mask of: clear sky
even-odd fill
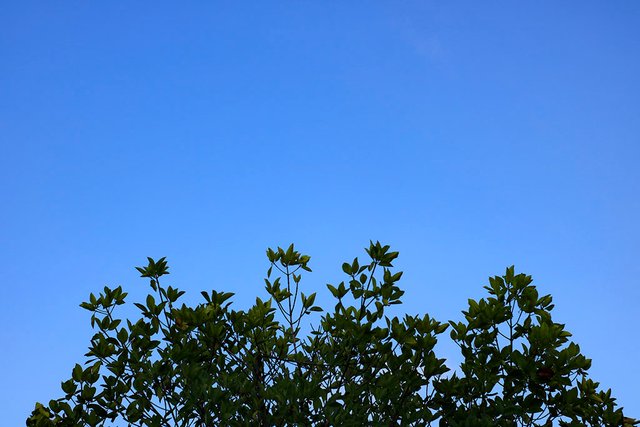
[[[0,411],[3,425],[21,425],[35,403],[61,396],[59,386],[85,352],[90,338],[89,314],[77,305],[105,285],[123,285],[134,300],[148,290],[133,267],[144,264],[146,256],[169,258],[171,284],[188,291],[188,301],[198,301],[199,291],[212,288],[236,292],[236,306],[244,308],[263,290],[266,247],[294,243],[301,252],[311,254],[314,272],[302,283],[326,296],[324,283],[342,281],[341,262],[361,255],[370,238],[399,249],[407,313],[429,312],[440,320],[459,319],[469,297],[480,298],[488,276],[503,273],[506,265],[531,274],[542,293],[551,293],[556,301],[555,320],[564,323],[593,364],[592,376],[613,391],[629,414],[640,418],[638,303],[640,296],[640,78],[640,1],[418,2],[79,2],[4,1],[0,5],[0,325]],[[454,347],[444,344],[440,353],[455,363]]]

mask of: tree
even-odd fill
[[[553,425],[555,420],[561,425],[621,425],[623,421],[622,410],[617,408],[610,392],[597,392],[598,385],[586,376],[592,362],[581,354],[579,346],[568,339],[572,335],[564,329],[565,325],[553,322],[551,317],[552,297],[548,295],[540,297],[531,277],[524,274],[516,274],[511,266],[502,277],[492,277],[485,288],[490,296],[479,301],[469,300],[469,308],[463,312],[466,322],[451,322],[451,337],[460,347],[464,360],[461,365],[462,376],[455,375],[436,381],[437,399],[447,425],[464,425],[470,421],[474,426],[515,425]]]
[[[115,308],[126,303],[126,291],[108,288],[80,305],[91,312],[91,325],[96,329],[83,365],[76,364],[69,380],[62,383],[63,398],[37,405],[27,421],[27,426],[102,426],[120,422],[135,426],[302,425],[327,426],[360,426],[364,425],[523,426],[579,425],[604,426],[637,425],[635,420],[624,418],[609,390],[603,391],[586,375],[591,363],[569,339],[570,333],[551,319],[552,297],[539,295],[529,276],[515,273],[511,266],[502,277],[491,278],[486,299],[470,300],[464,322],[440,323],[426,314],[391,318],[385,312],[389,306],[400,304],[403,292],[397,284],[403,273],[393,271],[392,263],[399,254],[376,242],[366,249],[369,260],[361,266],[358,258],[341,266],[348,279],[327,287],[336,303],[328,312],[315,305],[316,293],[306,295],[300,287],[303,272],[309,272],[310,257],[297,252],[293,247],[266,250],[270,264],[265,281],[267,296],[245,311],[231,309],[231,293],[215,291],[202,292],[204,301],[193,308],[177,302],[185,292],[161,283],[169,272],[165,257],[136,269],[149,280],[152,291],[143,303],[135,303],[142,317],[134,321],[117,318]],[[434,350],[437,341],[450,326],[450,337],[459,345],[464,359],[459,371],[452,374]],[[318,324],[305,333],[303,322],[315,312],[322,313]]]

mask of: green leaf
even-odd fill
[[[349,275],[353,274],[352,273],[351,265],[345,262],[345,263],[342,264],[342,268],[343,272]]]
[[[146,299],[146,305],[149,311],[153,311],[156,307],[156,305],[155,300],[153,296],[149,294]]]
[[[83,372],[82,367],[78,364],[76,364],[73,369],[72,372],[72,376],[73,380],[77,382],[82,381],[83,377]]]
[[[329,290],[335,298],[339,298],[339,294],[338,289],[334,286],[330,284],[328,284],[326,285]]]

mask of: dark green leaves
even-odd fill
[[[165,257],[161,258],[156,262],[152,258],[148,257],[148,265],[145,267],[135,267],[141,273],[141,277],[153,278],[157,280],[160,277],[166,274],[169,274],[168,270],[168,266]]]
[[[323,296],[303,292],[305,272],[310,272],[310,257],[295,250],[294,246],[267,250],[269,265],[265,282],[266,298],[258,297],[248,310],[232,310],[232,293],[215,290],[201,293],[203,302],[192,307],[177,302],[184,292],[160,282],[168,272],[167,259],[149,260],[147,266],[135,268],[149,282],[152,292],[136,305],[140,318],[123,320],[116,316],[116,307],[125,303],[126,293],[119,287],[92,294],[80,306],[91,312],[90,323],[95,330],[84,363],[73,366],[70,379],[61,383],[63,398],[49,401],[48,406],[38,403],[27,422],[27,426],[127,425],[140,426],[259,425],[349,425],[546,426],[550,425],[631,426],[636,422],[623,416],[609,390],[603,391],[586,374],[591,364],[562,324],[551,321],[552,296],[540,296],[529,275],[517,274],[513,265],[503,275],[490,278],[485,299],[469,300],[462,321],[441,323],[427,315],[389,316],[389,307],[401,303],[404,292],[398,285],[403,273],[393,270],[392,262],[399,256],[386,245],[370,242],[367,261],[356,258],[341,265],[346,278],[337,285],[326,285],[335,307],[326,311],[316,304]],[[447,376],[449,369],[435,351],[437,340],[450,327],[450,337],[461,349],[463,361],[456,372]]]
[[[466,322],[451,322],[451,338],[459,345],[464,359],[460,367],[463,375],[439,380],[434,386],[441,392],[436,398],[441,406],[441,414],[449,425],[481,425],[485,419],[498,420],[508,415],[511,425],[532,425],[539,426],[556,425],[619,425],[622,420],[622,409],[616,409],[613,399],[596,391],[597,386],[585,377],[591,361],[580,354],[579,346],[567,340],[572,335],[564,329],[564,325],[551,321],[552,299],[550,295],[540,296],[530,276],[515,273],[515,267],[507,268],[504,276],[490,278],[486,289],[491,297],[468,301],[468,309],[462,312]]]

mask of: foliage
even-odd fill
[[[102,426],[117,423],[137,426],[300,425],[330,426],[395,425],[493,426],[622,425],[623,415],[608,391],[598,391],[598,384],[586,377],[590,364],[562,325],[551,321],[552,296],[539,296],[528,275],[516,274],[511,266],[502,277],[490,278],[489,298],[470,301],[462,322],[440,323],[427,315],[390,318],[385,312],[391,305],[400,304],[403,293],[397,284],[403,273],[393,271],[392,263],[399,254],[378,243],[370,243],[367,264],[360,265],[358,258],[341,266],[348,279],[336,285],[326,285],[336,303],[327,313],[315,304],[316,293],[305,295],[300,286],[303,272],[310,272],[309,258],[290,247],[266,250],[270,264],[265,281],[267,296],[245,311],[231,309],[231,292],[202,292],[204,301],[193,308],[177,302],[185,292],[160,283],[169,272],[166,259],[148,259],[148,266],[136,268],[148,280],[153,291],[143,303],[135,303],[142,316],[134,321],[117,318],[114,308],[125,303],[127,293],[120,288],[107,288],[80,305],[91,312],[91,325],[96,329],[84,365],[76,364],[69,380],[62,383],[63,398],[37,405],[27,421],[27,426]],[[433,352],[438,338],[450,325],[450,337],[459,345],[464,359],[459,371],[450,375],[444,361]],[[322,312],[319,324],[303,334],[302,322],[315,312]]]
[[[490,285],[485,287],[491,297],[477,301],[469,300],[469,308],[463,312],[466,322],[451,322],[451,337],[460,347],[464,360],[461,365],[461,377],[455,374],[436,383],[438,401],[448,425],[492,426],[497,425],[550,426],[556,421],[561,425],[577,426],[590,425],[621,425],[623,418],[621,409],[617,409],[610,391],[597,391],[598,385],[586,376],[592,362],[581,354],[579,346],[568,339],[572,335],[564,329],[564,325],[552,321],[550,313],[553,308],[552,297],[548,295],[540,297],[529,276],[514,273],[514,267],[509,267],[504,276],[489,278]]]

